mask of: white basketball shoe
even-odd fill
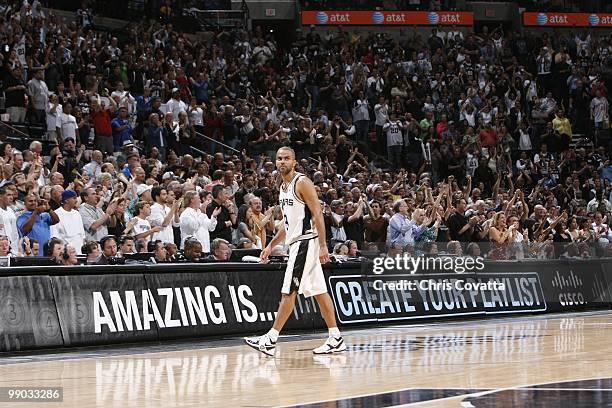
[[[345,351],[347,347],[342,337],[340,336],[336,337],[330,336],[323,345],[313,350],[313,354],[330,354],[337,353]]]
[[[269,335],[267,333],[258,337],[254,337],[244,338],[246,344],[256,350],[259,351],[268,356],[275,356],[276,342],[273,342]]]

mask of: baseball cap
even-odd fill
[[[64,191],[63,191],[61,195],[61,201],[62,203],[68,199],[77,197],[77,193],[74,190],[68,189]]]
[[[179,92],[179,88],[173,88],[171,92],[173,93],[178,92]]]
[[[136,191],[139,196],[146,192],[146,191],[150,191],[152,188],[152,186],[151,185],[141,184],[137,186],[137,190]]]
[[[175,178],[174,172],[168,171],[164,173],[162,177],[162,180],[173,179]]]

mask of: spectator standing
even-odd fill
[[[176,227],[180,225],[179,214],[180,200],[174,200],[174,202],[169,202],[169,196],[165,188],[157,186],[151,190],[151,196],[154,203],[151,207],[151,213],[148,218],[148,220],[153,227],[161,227],[161,231],[154,234],[152,238],[153,241],[160,241],[164,244],[174,242],[174,236],[173,227]]]
[[[118,116],[111,121],[111,123],[113,138],[114,150],[117,151],[127,142],[133,142],[133,130],[132,126],[127,118],[128,112],[127,107],[121,106],[118,112]]]
[[[220,212],[216,212],[217,224],[213,231],[210,233],[211,240],[218,238],[222,238],[231,243],[232,231],[232,227],[236,225],[237,215],[234,207],[226,192],[226,187],[220,184],[216,184],[212,189],[213,201],[206,207],[206,213],[210,219],[218,208],[221,208]]]
[[[188,191],[183,198],[183,204],[184,210],[180,216],[181,248],[185,248],[185,242],[188,237],[193,237],[198,240],[202,246],[203,253],[210,253],[210,235],[216,228],[219,222],[219,216],[225,207],[221,206],[216,207],[211,213],[210,217],[207,216],[206,212],[202,211],[202,205],[199,194],[193,191]]]
[[[26,85],[23,79],[23,73],[21,67],[15,67],[10,72],[10,74],[4,82],[5,98],[5,107],[9,115],[9,120],[14,123],[21,123],[25,122],[26,114]]]
[[[17,253],[18,248],[17,247],[19,240],[19,233],[16,222],[17,218],[15,213],[11,207],[14,202],[14,197],[11,189],[7,185],[0,187],[0,224],[3,226],[0,229],[0,233],[7,236],[13,252]]]
[[[37,195],[30,193],[25,197],[24,202],[26,210],[17,218],[16,223],[21,236],[27,236],[32,239],[35,239],[39,244],[39,256],[43,256],[43,250],[44,244],[51,238],[51,226],[59,222],[58,216],[49,206],[48,202],[39,199]]]
[[[27,91],[31,105],[31,113],[30,120],[32,123],[41,124],[45,123],[48,100],[50,94],[47,85],[44,80],[44,71],[40,66],[34,69],[34,77],[27,83]]]
[[[79,255],[85,240],[85,232],[81,215],[76,209],[77,201],[77,193],[73,190],[67,189],[62,194],[62,206],[56,211],[59,221],[51,227],[51,236],[61,239],[65,244],[76,248]]]
[[[111,154],[114,152],[113,131],[111,123],[112,121],[111,114],[115,111],[114,100],[110,100],[114,102],[107,107],[96,99],[94,99],[92,103],[92,111],[90,118],[94,128],[95,136],[94,144],[95,148],[106,154]]]
[[[180,90],[177,88],[172,88],[172,95],[171,99],[166,102],[167,112],[171,112],[174,118],[179,118],[180,112],[187,112],[187,104],[180,99]]]
[[[58,142],[58,134],[57,129],[60,124],[60,118],[63,112],[62,110],[62,106],[59,102],[58,96],[54,94],[49,95],[49,100],[46,107],[46,140],[53,142]]]
[[[115,211],[117,206],[117,200],[111,201],[105,211],[99,206],[100,198],[98,194],[94,188],[90,187],[84,189],[81,193],[81,197],[82,203],[79,207],[79,213],[81,216],[84,229],[87,241],[100,241],[104,236],[108,235],[108,226],[110,222],[111,216]]]
[[[60,143],[68,139],[78,140],[78,124],[76,118],[72,114],[72,104],[69,102],[65,102],[62,108],[62,112],[59,116],[58,126],[59,134],[58,134]]]

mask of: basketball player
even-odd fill
[[[293,310],[297,294],[302,294],[306,297],[314,296],[329,330],[329,337],[323,345],[313,350],[313,354],[328,354],[346,351],[346,346],[336,324],[334,307],[327,290],[321,264],[329,262],[329,255],[326,244],[324,222],[320,203],[312,181],[302,174],[295,171],[296,160],[294,150],[288,147],[281,147],[276,153],[276,166],[283,179],[280,192],[280,204],[284,215],[285,229],[281,228],[261,254],[260,259],[265,262],[275,246],[284,241],[289,245],[289,258],[281,291],[282,297],[272,329],[267,333],[259,337],[245,338],[246,344],[269,356],[274,356],[277,341],[279,334]]]

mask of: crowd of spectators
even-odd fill
[[[595,31],[513,32],[485,28],[478,34],[453,28],[434,28],[425,36],[415,29],[398,29],[398,37],[336,28],[323,33],[311,28],[297,31],[290,49],[281,49],[270,33],[237,29],[218,32],[206,40],[185,35],[170,24],[134,23],[128,27],[129,36],[120,40],[108,32],[95,30],[82,9],[72,23],[43,12],[38,4],[14,2],[0,10],[0,43],[6,120],[14,124],[24,122],[45,127],[44,139],[19,152],[5,138],[0,148],[0,224],[0,255],[48,255],[67,265],[81,262],[105,264],[128,254],[148,253],[155,263],[229,259],[231,250],[263,248],[283,222],[278,203],[278,178],[273,157],[277,148],[288,144],[297,151],[298,169],[313,180],[321,200],[330,249],[338,255],[355,256],[360,252],[396,254],[464,254],[502,259],[568,257],[606,254],[612,249],[610,181],[608,79],[611,71],[612,39]]]

